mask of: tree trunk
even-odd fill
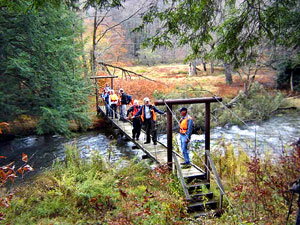
[[[232,79],[232,75],[231,71],[230,64],[224,62],[225,76],[226,80],[226,84],[232,85],[231,84],[233,83]]]
[[[204,61],[202,62],[204,71],[207,71],[206,64],[206,62]]]
[[[191,65],[192,63],[192,73],[193,75],[197,75],[197,72],[196,61],[194,61],[196,60],[192,61]]]
[[[215,62],[211,61],[211,74],[215,73],[214,72],[214,63]]]
[[[293,70],[292,70],[290,78],[290,89],[292,93],[294,91],[293,86]]]
[[[190,73],[192,73],[191,62],[189,64],[189,78],[192,74]]]
[[[83,64],[83,71],[86,78],[88,75],[88,68],[85,54],[84,47],[83,48],[82,58]],[[80,32],[80,36],[82,43],[83,41],[83,34],[84,33]]]
[[[97,26],[97,8],[95,8],[94,20],[93,27],[93,31],[92,44],[91,57],[90,62],[91,60],[91,71],[93,76],[95,76],[96,70],[96,42]]]

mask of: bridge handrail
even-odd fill
[[[175,164],[177,171],[177,176],[179,179],[181,183],[183,190],[184,193],[186,197],[186,200],[191,200],[191,199],[190,195],[188,191],[188,188],[185,181],[182,173],[181,168],[178,161],[176,154],[173,151],[173,156]]]
[[[210,152],[211,151],[207,150],[205,151],[209,162],[209,164],[211,167],[211,169],[216,179],[215,179],[218,186],[220,190],[220,199],[219,206],[220,210],[222,209],[223,201],[223,196],[225,193],[224,188],[222,184],[221,180],[219,176],[214,163],[212,159],[211,158]]]

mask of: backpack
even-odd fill
[[[132,100],[132,96],[127,94],[126,100],[126,104],[130,104]]]

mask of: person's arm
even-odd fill
[[[166,113],[158,109],[154,106],[152,106],[153,110],[158,113],[161,114],[163,114]]]
[[[129,113],[133,111],[134,107],[135,106],[131,106],[127,111],[127,113],[126,117],[128,117]]]
[[[193,126],[193,120],[192,119],[188,119],[188,126],[187,133],[186,134],[189,140],[190,140],[192,134]]]

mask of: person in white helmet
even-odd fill
[[[145,126],[146,136],[146,142],[143,143],[145,144],[149,144],[150,142],[150,133],[152,136],[152,140],[154,145],[158,144],[157,143],[157,137],[156,118],[156,113],[163,114],[165,114],[165,112],[163,112],[158,109],[154,106],[150,104],[150,100],[147,96],[145,99],[144,97],[144,104],[136,114],[133,118],[140,116],[141,120]]]

